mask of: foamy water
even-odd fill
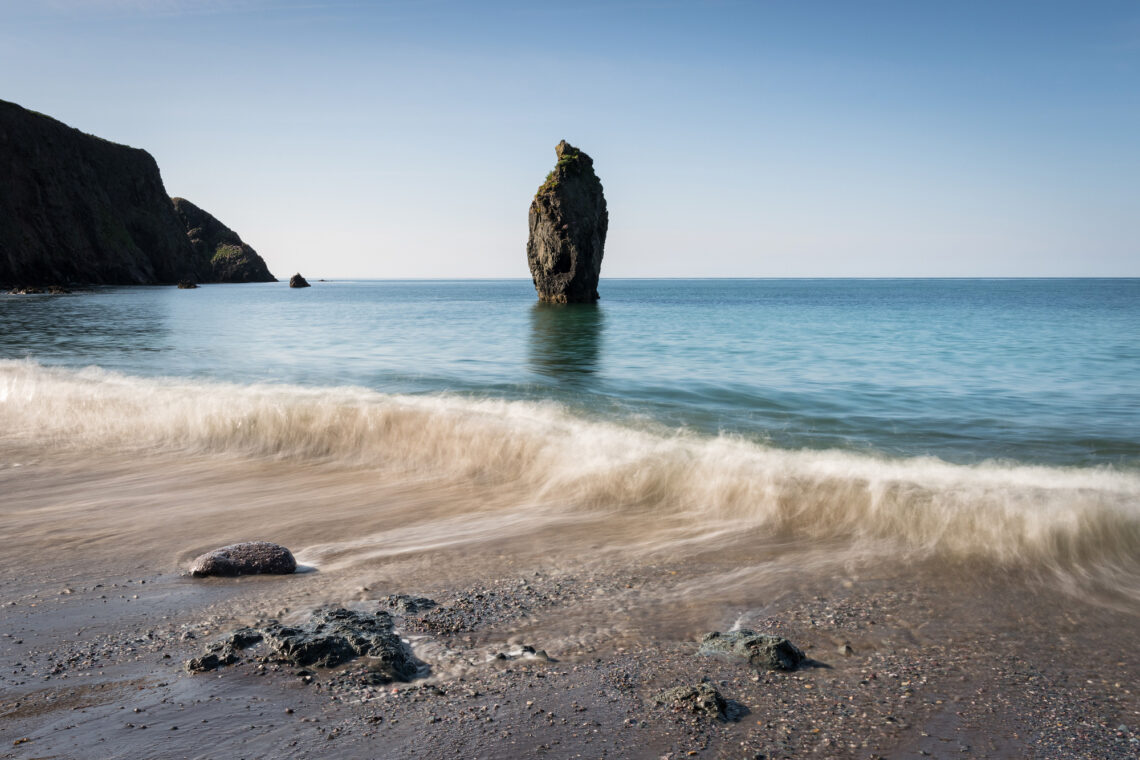
[[[592,561],[679,562],[702,568],[682,593],[695,600],[707,594],[706,572],[743,598],[758,579],[815,570],[825,579],[856,566],[975,565],[1024,571],[1080,593],[1093,587],[1140,594],[1140,280],[958,281],[689,281],[604,281],[597,307],[552,308],[534,304],[529,281],[317,283],[301,292],[275,285],[100,289],[68,296],[0,297],[0,470],[5,524],[27,552],[149,552],[149,563],[175,568],[209,545],[252,537],[285,540],[320,576],[346,585],[397,564],[407,573],[493,573],[516,554],[571,566]]]
[[[413,552],[469,546],[514,535],[567,529],[579,522],[628,523],[611,541],[611,550],[679,554],[742,547],[742,542],[776,538],[810,548],[821,540],[865,558],[869,548],[898,557],[961,559],[975,557],[1021,567],[1049,569],[1067,576],[1110,575],[1127,591],[1140,573],[1140,475],[1130,470],[993,464],[959,465],[932,458],[890,458],[840,451],[784,450],[729,435],[703,435],[650,423],[629,424],[583,419],[556,403],[387,394],[353,387],[318,388],[268,384],[253,385],[135,377],[104,370],[48,368],[29,361],[0,361],[0,442],[23,451],[45,449],[94,464],[110,453],[136,458],[139,477],[152,479],[158,491],[170,456],[213,457],[230,469],[239,462],[282,461],[298,466],[298,482],[315,471],[345,480],[417,483],[439,496],[432,518],[311,544],[302,559],[339,567]]]

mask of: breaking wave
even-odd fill
[[[32,449],[162,451],[259,458],[279,458],[383,472],[386,476],[428,478],[513,494],[524,503],[559,507],[561,514],[602,510],[644,511],[649,533],[658,525],[691,525],[693,534],[758,531],[790,538],[891,541],[900,551],[922,556],[979,557],[1024,565],[1140,574],[1140,473],[1109,468],[1067,468],[994,463],[958,465],[931,458],[894,459],[840,451],[781,450],[729,435],[713,437],[637,424],[585,419],[556,404],[458,397],[390,395],[356,387],[314,388],[279,385],[247,385],[134,377],[93,368],[74,370],[45,367],[32,362],[0,361],[0,442]]]

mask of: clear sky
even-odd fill
[[[1011,1],[646,2],[323,2],[292,0],[0,0],[0,96],[104,138],[144,148],[156,156],[168,190],[209,210],[261,252],[278,278],[298,270],[315,277],[526,277],[527,207],[563,138],[591,154],[606,190],[611,219],[602,276],[1140,276],[1140,1]]]

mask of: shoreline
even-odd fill
[[[0,562],[19,571],[3,582],[4,618],[1,645],[0,757],[139,757],[377,757],[518,756],[707,757],[914,757],[1135,757],[1138,745],[1140,658],[1133,642],[1137,616],[1130,608],[1066,591],[1053,580],[990,564],[863,557],[826,562],[834,547],[743,543],[746,550],[642,553],[610,549],[590,526],[542,525],[497,536],[494,520],[475,550],[434,540],[431,525],[455,525],[444,505],[458,496],[442,485],[346,480],[336,468],[199,455],[174,461],[107,455],[79,464],[62,455],[0,470],[0,488],[12,496],[0,517],[7,540]],[[440,612],[398,616],[397,629],[431,674],[410,684],[362,685],[358,663],[312,673],[309,684],[292,669],[255,658],[208,673],[188,675],[181,664],[232,629],[272,617],[293,620],[327,604],[375,611],[389,594],[423,595],[438,601]],[[264,537],[269,514],[274,539],[323,560],[312,574],[201,581],[181,575],[193,554],[234,537]],[[790,672],[757,672],[744,663],[695,656],[700,635],[736,625],[786,636],[817,664]],[[705,678],[731,702],[728,722],[680,712],[654,702],[659,691]],[[358,563],[314,548],[368,534],[368,525],[383,526],[393,538],[419,530],[417,541]],[[546,650],[554,662],[510,658],[524,645]]]

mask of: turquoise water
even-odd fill
[[[292,291],[283,284],[206,286],[189,292],[170,288],[110,288],[64,296],[0,296],[0,360],[29,360],[37,365],[79,368],[93,365],[132,377],[168,377],[244,384],[268,382],[319,388],[354,386],[390,394],[450,394],[481,399],[553,402],[579,418],[663,431],[683,429],[705,437],[726,433],[778,449],[836,449],[897,458],[934,457],[960,465],[987,461],[1074,466],[1140,467],[1140,280],[1048,280],[604,280],[598,306],[545,306],[537,304],[529,281],[346,281]]]

